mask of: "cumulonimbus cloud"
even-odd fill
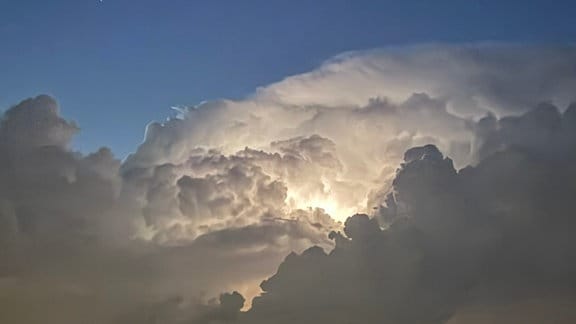
[[[242,321],[253,323],[298,319],[302,323],[348,319],[340,311],[372,321],[398,323],[440,323],[469,305],[482,305],[493,293],[492,287],[523,267],[535,267],[525,281],[512,282],[499,297],[512,298],[520,285],[557,275],[558,281],[529,288],[558,291],[572,265],[560,259],[571,255],[568,193],[572,174],[568,167],[574,146],[573,108],[566,109],[576,97],[576,48],[485,44],[456,46],[432,45],[348,53],[329,61],[316,70],[262,88],[246,99],[212,101],[182,111],[174,119],[148,125],[143,143],[122,163],[106,148],[85,156],[70,149],[70,140],[79,127],[61,117],[55,100],[45,95],[24,101],[3,114],[0,126],[0,246],[4,252],[0,257],[0,299],[11,307],[1,320],[17,323],[76,323],[93,316],[98,323],[116,323]],[[286,259],[277,274],[261,285],[265,293],[248,313],[238,312],[258,291],[258,282],[271,275],[284,257],[292,251],[300,253],[314,245],[319,247]],[[247,298],[232,293],[207,304],[189,298],[239,289]],[[479,296],[475,303],[462,303],[471,290]],[[539,269],[548,261],[554,273]],[[519,259],[512,263],[506,258],[515,252]],[[36,312],[28,312],[25,305],[34,305]],[[371,216],[357,216],[343,221],[356,212]],[[53,295],[53,303],[40,302]],[[63,311],[74,304],[75,312]]]
[[[287,258],[274,276],[262,283],[264,294],[256,300],[251,311],[243,314],[239,323],[291,323],[348,323],[360,320],[368,323],[462,323],[455,314],[473,306],[476,313],[488,312],[495,304],[505,308],[529,302],[535,303],[537,311],[528,310],[536,317],[528,318],[517,309],[518,314],[499,317],[492,315],[498,323],[523,321],[527,323],[539,323],[543,318],[540,312],[549,316],[544,320],[570,324],[576,314],[568,309],[575,299],[573,274],[576,269],[574,233],[576,226],[572,196],[576,189],[576,173],[573,166],[576,161],[576,105],[572,106],[562,115],[555,106],[543,105],[518,117],[509,117],[494,121],[496,127],[488,136],[495,141],[486,141],[485,146],[502,145],[477,165],[457,171],[451,159],[446,157],[433,145],[412,148],[407,151],[393,184],[394,190],[391,198],[371,220],[367,215],[356,215],[348,219],[343,234],[337,233],[331,235],[336,241],[336,247],[328,254],[316,247]],[[556,313],[545,312],[558,302],[568,307]],[[383,215],[390,226],[383,230],[377,219]]]

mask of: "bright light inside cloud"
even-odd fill
[[[330,215],[335,221],[343,222],[350,216],[358,212],[358,210],[354,207],[346,206],[339,204],[337,200],[330,192],[326,193],[318,194],[307,196],[297,192],[296,190],[288,194],[286,202],[290,209],[294,210],[299,209],[305,210],[318,208],[324,210],[324,212]]]

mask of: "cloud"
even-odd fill
[[[5,112],[1,124],[1,130],[0,139],[4,147],[10,146],[14,149],[36,148],[46,146],[52,146],[62,148],[66,148],[69,144],[72,137],[79,129],[75,124],[59,118],[58,113],[59,113],[56,101],[52,98],[46,95],[42,95],[35,98],[25,100],[16,106]]]
[[[262,283],[263,295],[255,300],[252,310],[242,315],[240,323],[329,323],[347,323],[360,321],[368,323],[443,323],[460,323],[467,318],[492,318],[498,323],[525,321],[531,323],[553,320],[558,323],[571,323],[575,313],[563,308],[560,313],[550,313],[553,303],[571,304],[575,296],[573,273],[576,269],[574,231],[576,227],[572,195],[575,189],[576,129],[574,104],[562,114],[555,106],[544,104],[520,116],[494,120],[494,129],[486,137],[500,139],[499,150],[485,157],[477,166],[456,170],[451,159],[446,157],[432,144],[408,150],[394,180],[392,198],[373,218],[360,214],[347,219],[343,234],[336,233],[331,235],[337,242],[335,249],[328,253],[317,247],[311,248],[300,255],[293,254],[286,258],[276,274]],[[494,141],[487,141],[484,145],[493,147]],[[529,319],[523,314],[528,311],[531,315]]]
[[[224,156],[232,156],[247,148],[272,154],[294,153],[274,144],[309,137],[318,136],[332,142],[325,149],[331,156],[331,166],[320,172],[309,169],[304,177],[292,177],[290,183],[281,175],[260,165],[263,172],[274,179],[281,178],[286,185],[288,196],[295,198],[299,207],[317,206],[341,212],[335,216],[341,220],[357,211],[367,212],[374,206],[369,197],[379,194],[373,191],[384,182],[390,182],[395,168],[401,161],[403,152],[413,146],[433,144],[452,157],[458,168],[478,161],[477,132],[474,125],[477,120],[487,115],[502,116],[521,113],[546,100],[563,108],[575,99],[573,91],[576,81],[573,75],[576,52],[571,46],[546,47],[524,45],[472,44],[468,45],[430,45],[347,53],[333,59],[311,72],[291,77],[260,89],[251,97],[238,101],[223,100],[207,102],[191,108],[165,123],[152,123],[147,130],[145,140],[135,153],[128,157],[123,170],[147,169],[166,164],[182,167],[193,155],[204,155],[199,150],[216,150]],[[318,184],[315,189],[298,192],[303,180]],[[311,161],[310,165],[321,166],[312,157],[303,155],[296,158]]]
[[[339,227],[331,217],[320,210],[283,210],[286,191],[284,184],[262,173],[250,160],[259,159],[272,163],[281,157],[249,150],[232,159],[216,153],[198,158],[193,167],[199,173],[203,168],[222,171],[216,175],[195,177],[176,173],[176,167],[165,165],[154,168],[151,173],[121,173],[121,162],[106,148],[85,156],[69,150],[71,136],[78,130],[77,126],[59,116],[56,102],[51,97],[41,96],[21,102],[6,112],[0,122],[0,262],[0,301],[10,309],[0,315],[1,321],[31,323],[78,323],[89,317],[100,323],[112,323],[126,317],[140,322],[139,309],[161,307],[175,296],[193,297],[215,295],[222,290],[237,288],[248,294],[260,280],[271,273],[282,257],[292,250],[300,251],[313,244],[329,247],[331,243],[324,233]]]
[[[257,97],[296,106],[322,105],[331,107],[354,106],[363,106],[368,98],[385,97],[400,103],[414,93],[426,93],[433,97],[446,99],[450,109],[460,113],[476,115],[489,111],[499,113],[524,111],[544,100],[549,100],[563,107],[576,99],[573,91],[576,81],[574,77],[576,57],[573,46],[560,46],[550,47],[489,43],[462,45],[422,45],[346,53],[336,57],[314,71],[291,77],[259,90]]]
[[[164,123],[150,123],[143,142],[125,161],[119,161],[107,147],[85,156],[72,150],[69,144],[80,127],[60,116],[55,99],[45,96],[28,99],[4,112],[0,121],[0,299],[9,311],[0,313],[0,321],[16,323],[78,323],[90,318],[98,323],[267,322],[295,321],[321,323],[329,320],[336,323],[355,318],[394,323],[439,323],[467,309],[486,311],[488,300],[517,300],[519,286],[566,296],[560,288],[572,265],[563,258],[570,257],[569,221],[574,139],[574,106],[564,110],[574,98],[574,48],[484,44],[457,46],[431,45],[344,54],[307,73],[264,87],[247,99],[210,101],[182,111]],[[252,311],[241,312],[260,291],[257,287],[262,280],[263,295],[255,300]],[[500,294],[493,291],[500,282],[508,283]]]

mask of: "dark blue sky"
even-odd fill
[[[560,43],[573,42],[576,38],[574,19],[576,1],[456,0],[405,1],[313,0],[299,1],[217,0],[36,0],[0,0],[0,109],[4,109],[24,98],[46,92],[59,98],[64,116],[78,122],[83,130],[76,142],[76,148],[86,152],[102,145],[111,146],[120,157],[133,150],[142,138],[145,125],[152,120],[162,120],[171,114],[169,107],[175,105],[191,105],[203,100],[225,97],[236,98],[250,94],[255,88],[294,74],[310,70],[327,58],[344,51],[423,42],[463,42],[493,40],[499,41]]]

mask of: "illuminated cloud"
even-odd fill
[[[446,100],[451,111],[466,115],[479,116],[488,111],[499,113],[522,112],[544,100],[551,101],[563,108],[576,99],[573,90],[576,86],[574,71],[576,67],[576,54],[573,46],[544,47],[540,46],[486,43],[463,45],[422,45],[345,53],[325,63],[319,68],[311,72],[287,78],[282,81],[260,89],[255,97],[295,106],[320,105],[332,107],[353,106],[364,106],[368,98],[385,97],[399,103],[415,93],[425,93],[432,97]]]
[[[316,246],[301,254],[288,256],[276,274],[262,283],[263,295],[255,300],[251,311],[239,315],[238,323],[353,323],[360,320],[367,323],[507,323],[539,323],[543,322],[571,323],[576,316],[573,307],[575,295],[573,274],[576,269],[575,208],[572,196],[576,189],[576,117],[576,104],[562,114],[552,105],[543,105],[518,117],[509,117],[494,121],[496,127],[487,137],[500,139],[483,144],[489,146],[499,143],[499,150],[489,155],[476,166],[456,171],[451,160],[432,145],[412,148],[406,152],[403,162],[395,178],[393,196],[372,219],[365,215],[355,215],[346,221],[344,232],[330,234],[336,242],[335,249],[327,253]],[[385,214],[388,226],[384,230],[378,222]]]

